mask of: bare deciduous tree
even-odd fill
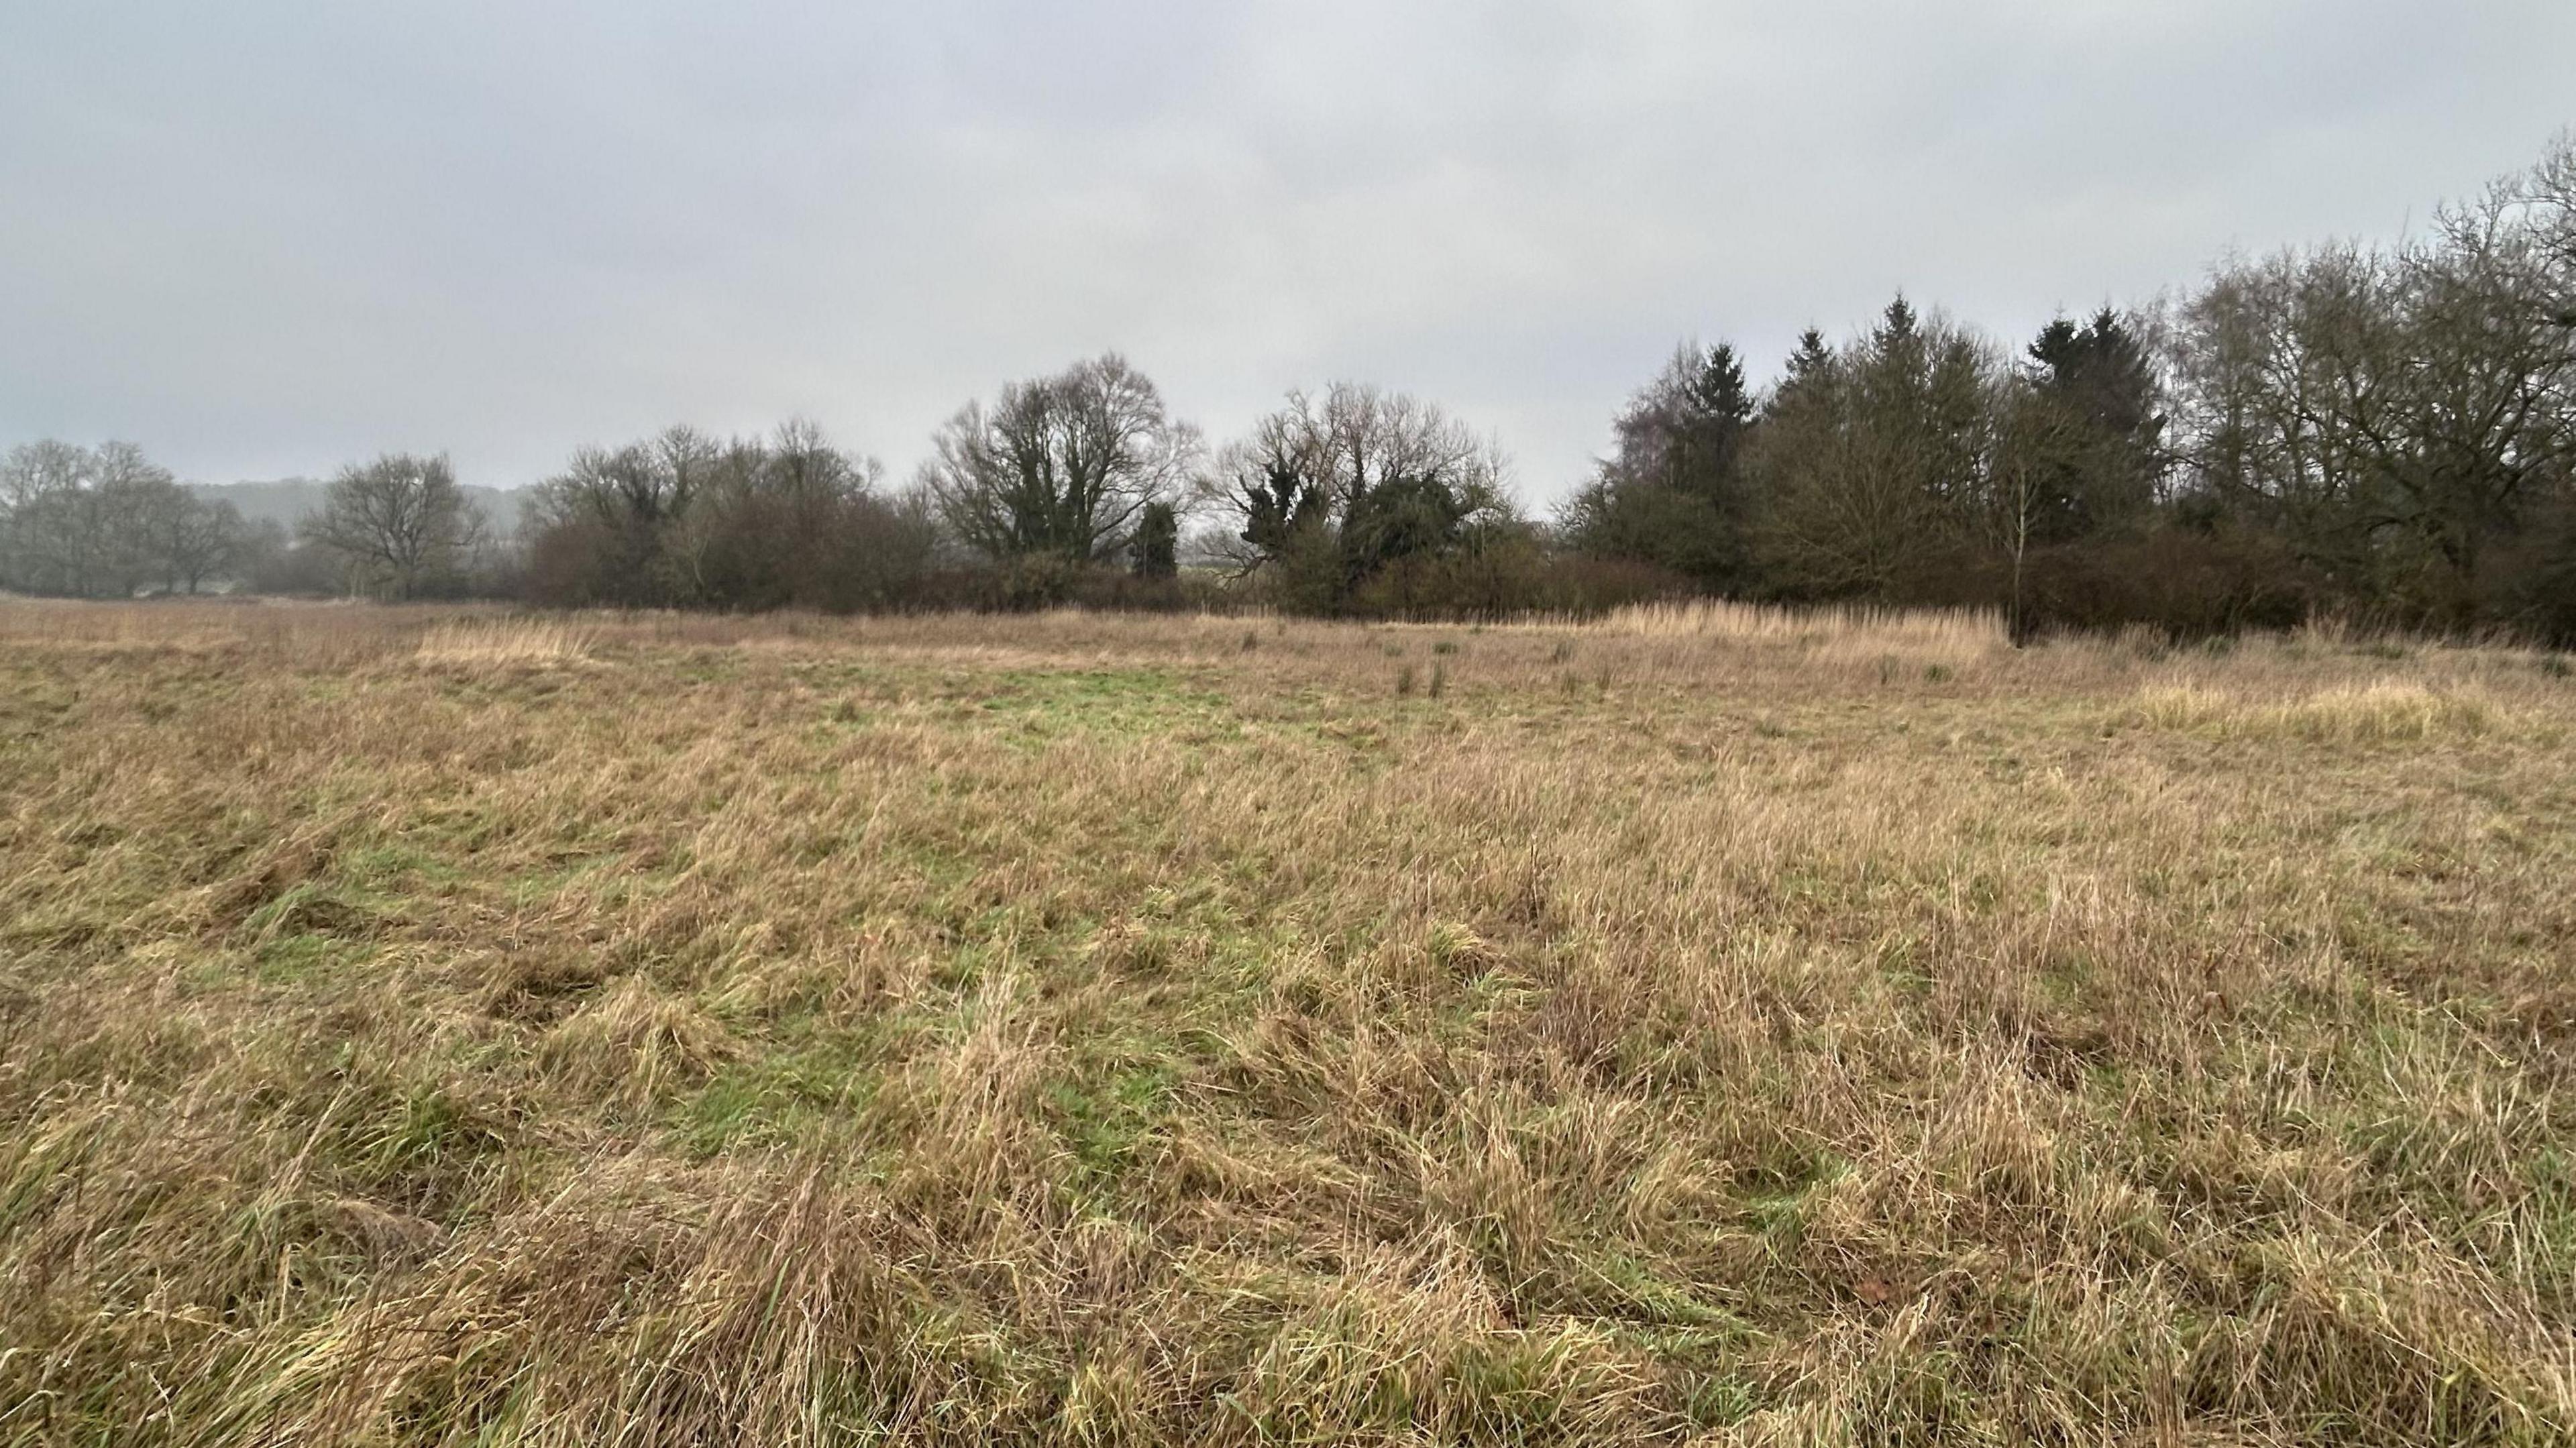
[[[94,476],[94,457],[88,450],[56,440],[48,439],[14,447],[0,463],[0,504],[14,509],[47,494],[86,486]]]
[[[1320,395],[1292,392],[1283,407],[1260,420],[1248,436],[1226,447],[1198,485],[1201,496],[1240,518],[1249,563],[1280,557],[1299,533],[1316,526],[1341,527],[1383,487],[1436,488],[1452,497],[1462,518],[1508,511],[1505,459],[1497,446],[1436,405],[1415,397],[1361,384],[1336,383]]]
[[[156,511],[153,522],[154,548],[163,571],[163,585],[167,591],[195,594],[209,577],[224,574],[241,563],[246,529],[238,509],[229,500],[208,501],[181,491]]]
[[[14,447],[0,465],[0,585],[33,592],[66,591],[57,581],[64,571],[65,526],[72,496],[89,486],[94,477],[94,458],[88,449],[49,439]]]
[[[457,487],[448,458],[389,453],[367,463],[346,466],[330,485],[323,508],[305,522],[306,539],[340,554],[350,565],[354,586],[398,599],[413,597],[436,573],[456,567],[481,534],[481,521]]]
[[[1046,555],[1079,564],[1109,560],[1125,548],[1149,504],[1176,501],[1201,449],[1196,430],[1171,418],[1154,384],[1117,354],[1107,354],[1050,377],[1007,385],[994,405],[972,402],[949,421],[935,438],[936,456],[924,468],[921,479],[957,538],[988,557],[1006,561]]]
[[[2576,330],[2560,320],[2562,288],[2549,227],[2534,220],[2541,182],[2518,177],[2471,204],[2443,211],[2435,237],[2385,251],[2343,244],[2224,266],[2184,308],[2175,361],[2198,483],[2280,533],[2299,554],[2370,610],[2462,626],[2487,607],[2493,546],[2522,532],[2531,513],[2565,492],[2576,452]]]
[[[2079,455],[2084,445],[2075,417],[2027,379],[2007,374],[1997,380],[1995,402],[1997,443],[1976,517],[1987,541],[2007,561],[2008,577],[2005,605],[2008,636],[2016,646],[2028,642],[2033,627],[2026,608],[2027,573],[2032,546],[2041,540],[2051,506],[2060,500],[2069,457]]]
[[[168,471],[130,442],[110,442],[92,450],[48,440],[14,449],[0,472],[0,496],[10,504],[0,526],[0,579],[31,591],[82,596],[126,597],[163,572],[166,525],[193,502]]]

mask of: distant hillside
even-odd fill
[[[272,481],[249,481],[230,484],[190,484],[191,491],[204,499],[230,501],[246,520],[255,524],[270,519],[292,530],[306,514],[320,509],[328,484],[317,480],[297,478]],[[526,494],[523,490],[491,488],[467,484],[459,487],[493,530],[506,535],[517,528]]]

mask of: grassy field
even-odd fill
[[[342,1444],[1236,1443],[2567,1443],[2576,1432],[2576,681],[2562,658],[2306,635],[2184,651],[2110,642],[2011,650],[1979,619],[1805,620],[1726,609],[1638,614],[1584,627],[1377,627],[1240,619],[546,619],[345,607],[0,605],[0,1443]]]

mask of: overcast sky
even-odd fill
[[[449,450],[464,481],[507,487],[540,479],[580,443],[626,440],[678,420],[738,432],[801,413],[907,475],[942,417],[1002,381],[1117,348],[1161,382],[1174,409],[1224,437],[1293,387],[1350,377],[1426,394],[1500,437],[1533,504],[1560,497],[1602,447],[1619,401],[1686,336],[1735,340],[1766,375],[1805,324],[1848,332],[1896,290],[2014,336],[2060,309],[2137,301],[2192,278],[2223,251],[2419,227],[2433,203],[2528,162],[2576,115],[2576,4],[2566,0],[1757,0],[1507,0],[1128,0],[1124,3],[726,3],[0,0],[0,440],[130,438],[198,481],[317,474],[376,449]]]

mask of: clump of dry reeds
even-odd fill
[[[2009,642],[2002,615],[1985,609],[1907,610],[1862,606],[1816,608],[1748,603],[1718,598],[1630,605],[1608,614],[1597,626],[1607,630],[1661,638],[1682,638],[1807,644],[1854,641],[1866,646],[1940,647],[1965,654],[2007,647]]]
[[[549,618],[446,621],[433,624],[423,634],[414,657],[423,664],[472,668],[554,665],[579,661],[586,656],[588,641],[585,629],[564,620]]]

